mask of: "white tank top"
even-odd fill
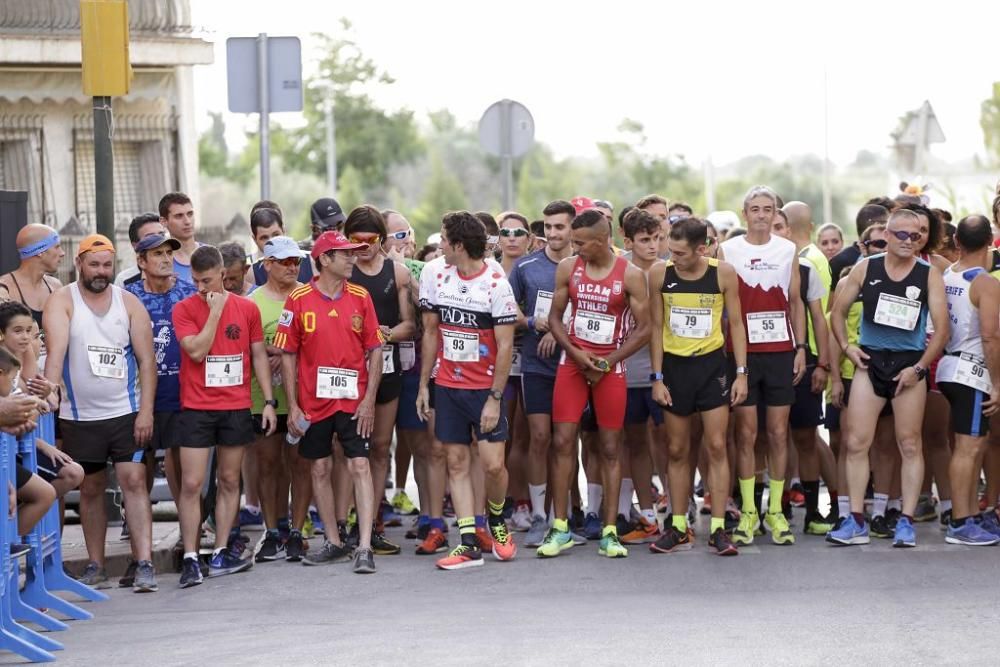
[[[63,379],[66,390],[63,394],[59,418],[77,421],[94,421],[114,418],[137,412],[140,399],[140,388],[138,382],[138,368],[131,344],[128,315],[123,300],[123,289],[113,285],[108,287],[112,292],[112,304],[104,316],[97,316],[83,300],[77,283],[72,283],[69,287],[73,302],[73,314],[71,319],[68,346],[63,368]]]
[[[955,272],[950,268],[943,273],[950,324],[950,337],[945,348],[946,354],[939,360],[936,377],[939,382],[948,382],[955,381],[955,376],[963,353],[982,359],[984,353],[982,344],[980,318],[978,309],[972,305],[969,295],[971,283],[984,269],[977,267],[961,272]]]

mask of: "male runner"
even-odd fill
[[[166,227],[171,237],[181,242],[181,248],[174,255],[173,260],[175,273],[184,280],[192,282],[191,255],[201,244],[196,241],[194,236],[195,224],[194,210],[191,200],[186,194],[179,192],[171,192],[163,196],[158,205],[160,220]]]

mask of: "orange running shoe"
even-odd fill
[[[493,540],[488,530],[482,527],[476,527],[475,532],[476,540],[480,550],[485,553],[493,552]]]
[[[623,544],[630,545],[640,544],[654,542],[659,538],[661,534],[657,523],[651,523],[643,517],[640,516],[638,521],[633,529],[619,538]]]
[[[447,570],[456,570],[479,566],[483,565],[482,553],[478,547],[472,547],[460,544],[447,556],[438,560],[435,565],[440,569]]]
[[[500,561],[508,561],[513,560],[517,552],[517,547],[504,521],[500,520],[499,522],[489,524],[492,541],[492,552],[495,558]]]
[[[436,528],[431,528],[423,542],[419,543],[416,547],[416,553],[419,555],[429,555],[442,552],[448,550],[448,542],[446,537],[440,529]]]

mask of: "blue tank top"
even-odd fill
[[[900,351],[923,351],[926,347],[928,303],[927,291],[930,263],[918,257],[909,274],[900,281],[891,280],[885,268],[885,253],[869,257],[865,276],[860,295],[863,306],[863,312],[860,330],[860,345],[867,348]]]

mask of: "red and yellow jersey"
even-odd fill
[[[622,257],[616,257],[614,266],[607,276],[600,280],[594,280],[587,275],[585,262],[579,256],[575,262],[568,286],[569,305],[572,309],[572,315],[567,328],[570,340],[578,348],[599,354],[606,354],[619,348],[631,328],[631,312],[624,278],[630,261]]]
[[[383,341],[373,303],[367,289],[346,281],[338,298],[330,298],[315,288],[315,279],[310,283],[294,290],[287,299],[277,327],[273,344],[285,351],[297,354],[297,385],[299,406],[314,424],[338,412],[354,413],[368,386],[367,353],[381,348]]]

